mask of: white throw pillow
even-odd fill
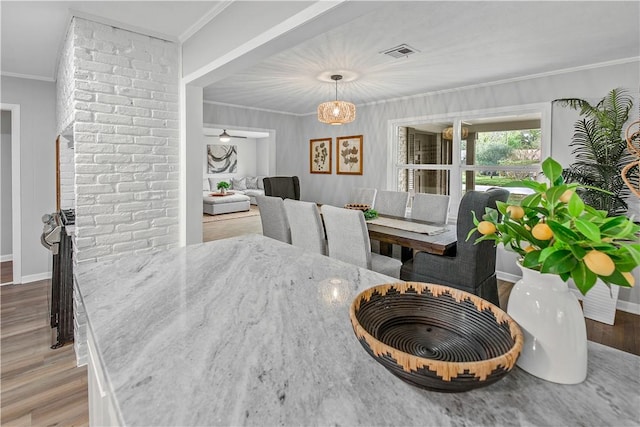
[[[235,190],[242,191],[247,189],[246,183],[246,179],[247,178],[244,177],[240,178],[231,178],[231,184],[233,189]]]
[[[256,177],[246,177],[246,188],[249,189],[258,189],[258,178]]]
[[[257,179],[258,183],[257,188],[263,190],[264,190],[264,183],[263,178],[264,180],[265,176],[258,176]]]

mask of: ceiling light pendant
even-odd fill
[[[222,142],[228,142],[231,140],[231,136],[226,132],[226,129],[224,129],[222,134],[219,135],[219,140]]]
[[[453,131],[454,131],[453,127],[449,127],[444,129],[442,133],[445,140],[453,140]],[[462,126],[461,131],[461,138],[464,139],[468,137],[468,128]]]
[[[337,82],[342,79],[342,75],[332,75],[331,79],[335,81],[335,87],[336,97],[335,101],[325,102],[319,105],[317,110],[318,114],[318,120],[323,123],[334,125],[340,125],[354,121],[356,116],[356,112],[355,105],[352,103],[338,100],[337,91]]]

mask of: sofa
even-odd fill
[[[203,197],[208,197],[210,193],[218,191],[217,184],[221,181],[227,181],[230,185],[229,190],[237,194],[243,194],[249,197],[251,205],[258,205],[255,196],[260,195],[265,195],[264,185],[263,180],[264,176],[245,176],[243,177],[231,177],[219,178],[211,177],[203,179]]]

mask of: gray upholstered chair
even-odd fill
[[[416,193],[414,196],[411,211],[411,218],[414,219],[439,223],[446,223],[449,209],[450,196],[446,195],[431,194],[425,193]]]
[[[326,255],[326,241],[324,228],[317,205],[312,202],[308,202],[290,199],[284,199],[284,205],[291,232],[291,243],[295,246],[297,246],[319,254]]]
[[[274,177],[266,177],[263,179],[265,195],[279,197],[283,199],[290,198],[288,199],[300,200],[300,187],[299,178],[296,176],[278,176]]]
[[[350,193],[349,199],[347,203],[354,204],[366,204],[373,208],[375,204],[377,189],[373,188],[353,188]]]
[[[378,190],[375,199],[375,209],[379,214],[400,217],[405,217],[407,205],[410,196],[408,192]]]
[[[495,272],[496,258],[496,249],[492,241],[485,241],[475,246],[474,242],[480,235],[476,232],[467,241],[467,235],[474,226],[471,211],[475,212],[477,217],[481,217],[485,212],[486,207],[496,208],[496,201],[506,201],[509,195],[508,190],[496,188],[485,191],[469,191],[462,198],[459,209],[457,223],[457,241],[455,253],[444,255],[436,255],[417,251],[412,260],[406,261],[402,268],[401,275],[402,280],[433,283],[453,287],[479,296],[499,306],[496,276]]]
[[[263,235],[287,243],[291,243],[291,234],[283,201],[280,197],[264,196],[258,195],[256,198],[258,208],[259,208],[263,231]]]
[[[399,279],[402,264],[400,260],[371,252],[370,241],[363,211],[340,208],[323,204],[322,209],[328,245],[328,255],[334,258]]]

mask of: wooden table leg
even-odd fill
[[[383,255],[391,257],[392,256],[392,252],[393,246],[391,243],[385,242],[380,241],[380,245],[379,246],[380,250],[380,254]]]
[[[403,263],[413,258],[413,250],[410,248],[402,246],[401,249],[401,260]]]

